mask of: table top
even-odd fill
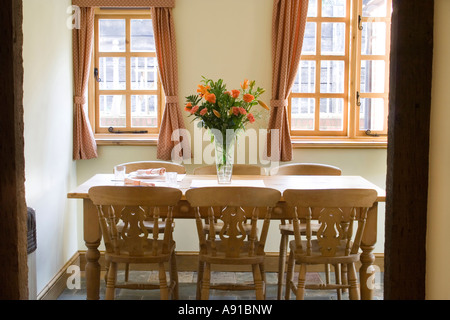
[[[288,189],[319,189],[364,188],[375,189],[378,194],[377,202],[384,202],[386,198],[386,191],[360,176],[313,176],[291,175],[268,176],[250,175],[234,175],[231,186],[235,185],[244,186],[260,186],[264,185],[267,187],[277,189],[282,193]],[[79,186],[67,195],[69,199],[89,199],[88,191],[92,186],[124,185],[124,182],[114,181],[114,175],[110,174],[97,174]],[[177,187],[183,192],[183,196],[188,189],[192,186],[208,185],[210,180],[210,186],[217,185],[217,177],[214,175],[180,175]],[[163,181],[154,180],[156,185],[167,186],[167,184]],[[147,180],[149,183],[154,181]]]

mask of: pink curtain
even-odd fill
[[[273,31],[272,36],[273,46],[272,50],[273,58],[273,81],[271,107],[271,111],[268,128],[269,132],[268,136],[267,149],[270,154],[272,143],[278,144],[280,159],[274,159],[272,160],[292,161],[292,148],[287,110],[288,102],[288,97],[291,91],[300,62],[303,40],[305,30],[308,7],[309,0],[274,0],[273,19]],[[279,141],[271,141],[270,129],[279,129]]]
[[[94,37],[94,8],[84,7],[79,10],[80,29],[73,28],[73,61],[74,83],[74,121],[73,156],[74,160],[98,158],[97,147],[91,127],[84,109],[86,102],[85,98],[88,84]]]
[[[158,144],[157,155],[158,159],[165,160],[172,160],[172,149],[173,151],[176,143],[181,143],[181,149],[178,155],[174,155],[178,158],[190,158],[190,146],[188,141],[183,139],[182,135],[179,130],[185,130],[183,117],[179,106],[178,89],[178,72],[176,43],[174,26],[172,8],[152,7],[151,9],[159,70],[163,87],[166,95],[166,105],[161,124]]]

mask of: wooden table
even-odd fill
[[[233,176],[233,180],[237,183],[252,185],[251,180],[263,181],[266,187],[274,188],[282,192],[287,189],[362,188],[369,188],[377,190],[378,194],[377,202],[369,211],[366,226],[366,230],[361,245],[361,256],[360,279],[361,297],[364,301],[373,299],[373,288],[370,284],[374,274],[375,270],[372,266],[376,257],[372,254],[377,238],[377,220],[378,202],[385,202],[385,191],[360,176],[260,176]],[[123,185],[123,182],[113,181],[113,174],[97,174],[68,194],[69,199],[83,199],[83,230],[84,240],[87,248],[86,257],[86,274],[87,300],[98,300],[100,284],[100,266],[99,262],[100,254],[98,248],[101,242],[101,233],[98,219],[97,210],[89,198],[88,191],[92,186],[107,185]],[[183,192],[183,197],[173,216],[178,219],[194,219],[194,214],[192,209],[184,198],[184,194],[191,186],[193,180],[211,180],[212,184],[216,182],[216,176],[186,175],[178,186]],[[278,210],[275,210],[271,218],[275,220],[286,218],[283,199],[280,199]]]

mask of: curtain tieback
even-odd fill
[[[75,96],[74,99],[74,103],[79,105],[83,105],[86,104],[86,98],[83,96]]]
[[[178,100],[178,96],[166,96],[166,103],[170,104],[174,104],[179,102]]]
[[[288,99],[285,99],[281,100],[271,100],[270,104],[271,104],[272,107],[276,108],[280,107],[284,107],[288,106]]]

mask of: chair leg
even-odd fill
[[[349,299],[352,300],[360,300],[360,295],[359,284],[357,278],[355,265],[356,264],[352,263],[347,265],[348,271],[348,281],[350,286],[349,293]]]
[[[204,269],[203,274],[201,288],[201,300],[209,300],[209,295],[211,276],[211,268],[210,263],[205,263],[204,265]]]
[[[298,283],[297,288],[296,299],[299,300],[304,300],[305,291],[306,273],[306,266],[305,264],[301,264],[300,266],[300,270],[298,278]]]
[[[290,300],[291,288],[291,282],[293,279],[295,263],[293,252],[291,252],[289,256],[288,266],[286,276],[285,296],[285,300]]]
[[[160,290],[160,294],[161,300],[168,300],[169,298],[169,290],[167,282],[166,272],[165,270],[164,263],[159,263],[159,278]]]
[[[203,262],[199,260],[198,266],[197,281],[196,299],[199,300],[201,299],[201,291],[203,279],[204,269],[204,262]]]
[[[179,298],[179,283],[177,267],[175,252],[174,250],[173,252],[170,261],[170,278],[172,289],[172,299],[174,300],[178,300]]]
[[[281,236],[279,254],[279,265],[278,270],[277,299],[281,301],[282,294],[283,282],[285,274],[285,270],[286,260],[287,250],[288,236],[283,234]]]
[[[254,282],[255,286],[256,300],[264,300],[264,282],[263,282],[261,273],[260,266],[256,264],[255,263],[252,267]]]
[[[326,285],[330,284],[330,266],[329,264],[325,264],[325,269]]]
[[[107,275],[106,291],[105,295],[105,299],[108,300],[114,300],[115,298],[115,288],[117,276],[117,263],[113,262],[112,261],[109,265],[109,269]]]
[[[347,266],[346,264],[342,264],[341,267],[341,280],[343,285],[348,285],[347,272]],[[348,289],[343,287],[342,292],[343,293],[347,292]]]
[[[129,263],[126,263],[125,266],[125,282],[128,282],[129,280]]]
[[[336,264],[334,265],[335,273],[335,281],[337,285],[338,285],[342,284],[341,277],[341,266],[340,264]],[[340,300],[342,299],[342,289],[337,289],[337,299]]]

